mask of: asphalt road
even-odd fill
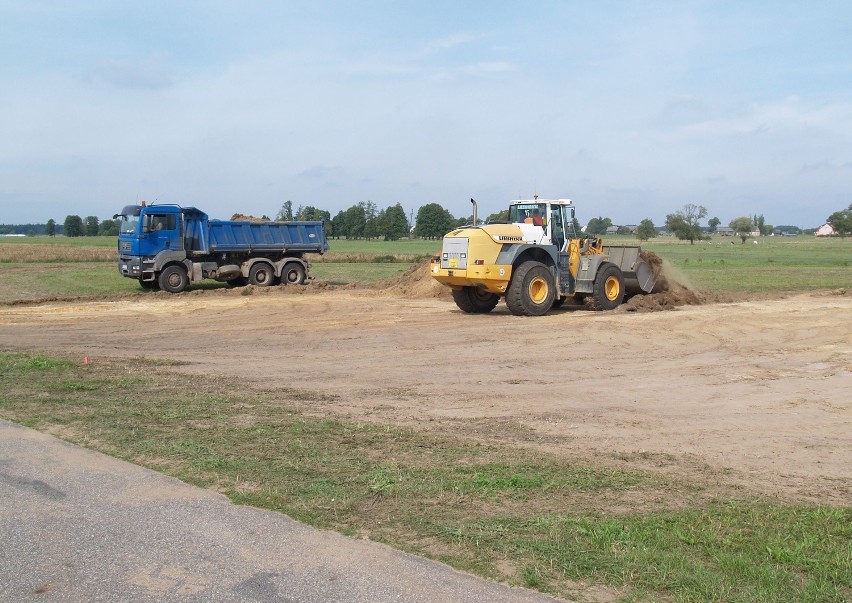
[[[509,602],[540,603],[554,600],[531,591],[506,587],[454,571],[449,567],[377,544],[311,528],[280,514],[232,504],[223,496],[22,427],[0,420],[0,602],[228,602]]]

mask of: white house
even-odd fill
[[[817,236],[835,236],[837,233],[834,228],[830,223],[826,223],[816,229],[815,234]]]

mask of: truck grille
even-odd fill
[[[119,251],[122,252],[127,252],[131,251],[131,243],[127,241],[123,241],[119,242]]]

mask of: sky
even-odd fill
[[[471,215],[470,197],[477,199],[480,216],[504,209],[511,198],[573,198],[580,222],[603,215],[624,226],[650,217],[657,226],[687,203],[702,205],[725,225],[734,217],[764,214],[767,224],[814,227],[852,203],[852,3],[846,1],[506,1],[196,1],[0,0],[0,224],[62,222],[68,214],[109,218],[123,206],[142,201],[195,206],[222,220],[236,213],[274,216],[286,201],[336,213],[364,200],[382,209],[400,202],[408,215],[427,203],[439,203],[458,217]]]

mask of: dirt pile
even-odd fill
[[[264,218],[260,218],[253,216],[236,213],[229,219],[232,221],[241,221],[257,223],[269,222],[271,220]]]
[[[687,279],[676,271],[673,266],[652,252],[647,250],[642,252],[642,256],[652,267],[657,278],[652,294],[642,295],[635,295],[627,300],[619,309],[620,311],[635,312],[649,312],[671,310],[683,305],[702,305],[702,300],[689,284]]]
[[[441,284],[430,276],[430,259],[427,258],[413,265],[401,275],[391,280],[385,290],[389,294],[399,295],[411,298],[452,299],[451,290],[446,286]]]

